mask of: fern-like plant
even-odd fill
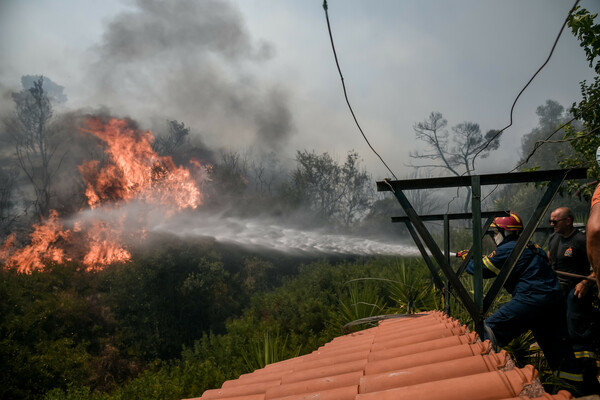
[[[269,364],[281,361],[289,357],[296,357],[299,353],[299,349],[295,352],[291,354],[288,354],[289,350],[287,347],[287,343],[288,335],[282,336],[278,332],[274,335],[267,331],[265,331],[261,337],[250,341],[249,350],[243,352],[242,356],[249,370],[254,370],[263,368]]]
[[[340,308],[338,318],[338,323],[342,326],[350,322],[381,314],[385,307],[385,301],[379,295],[379,289],[367,280],[361,279],[345,282],[348,289],[348,297],[342,296],[339,297]]]
[[[398,313],[411,314],[423,311],[427,311],[435,308],[436,302],[436,292],[430,278],[430,274],[424,262],[420,259],[412,259],[408,261],[404,259],[400,259],[397,264],[395,274],[387,283],[390,298],[394,303],[393,310]]]

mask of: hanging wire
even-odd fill
[[[541,71],[548,63],[553,55],[554,51],[571,15],[576,8],[580,0],[576,0],[564,21],[554,42],[550,52],[547,58],[544,62],[533,75],[526,84],[520,91],[513,102],[510,111],[510,120],[509,124],[497,132],[488,140],[484,146],[482,146],[472,159],[472,171],[475,171],[475,162],[478,155],[487,149],[492,142],[501,134],[513,124],[513,115],[516,104],[522,94]],[[447,212],[449,212],[450,206],[453,201],[459,198],[459,188],[457,188],[455,196],[448,201],[447,206]],[[498,187],[496,184],[496,187],[482,199],[482,201],[488,198]],[[507,173],[513,172],[524,164],[522,163]],[[468,172],[466,171],[460,176],[463,176]],[[558,128],[554,133],[563,128]]]
[[[573,117],[568,121],[561,125],[554,131],[544,139],[540,140],[535,143],[533,148],[527,157],[522,162],[506,173],[511,173],[516,171],[524,165],[527,164],[539,147],[546,143],[559,143],[575,141],[581,139],[585,138],[597,132],[600,128],[600,127],[596,128],[581,135],[576,137],[566,139],[556,140],[550,140],[555,134],[569,125],[575,121],[578,117]],[[584,112],[590,109],[600,103],[600,98],[592,102],[587,105],[581,112]],[[486,199],[498,189],[499,185],[495,185],[494,189],[493,189],[484,197],[483,197],[482,201]]]
[[[478,155],[487,149],[492,142],[501,134],[513,124],[513,119],[514,109],[519,99],[524,92],[541,71],[549,62],[554,52],[560,38],[568,22],[570,16],[577,6],[580,0],[576,0],[568,14],[554,42],[548,57],[519,92],[512,104],[509,117],[509,124],[494,134],[479,150],[473,158],[472,162],[473,172],[475,169],[475,162]],[[341,81],[346,102],[355,123],[366,143],[373,152],[380,160],[396,181],[398,179],[378,152],[374,149],[360,125],[349,100],[345,83],[337,55],[328,14],[328,9],[327,0],[324,0],[323,7],[325,13],[329,36],[336,64]],[[529,161],[534,152],[543,144],[551,142],[549,139],[557,132],[572,122],[574,118],[557,129],[545,140],[536,142],[533,150],[526,160],[507,173],[513,172]],[[447,213],[451,203],[458,198],[458,187],[457,194],[447,203]],[[488,198],[498,187],[498,184],[492,191],[482,199],[482,201]],[[580,138],[575,138],[571,140],[576,140]],[[386,183],[391,186],[386,179]],[[594,133],[590,131],[588,134]]]
[[[328,1],[324,0],[323,4],[323,8],[325,12],[328,30],[333,52],[336,64],[341,80],[344,94],[346,102],[357,127],[362,135],[364,139],[370,148],[377,156],[390,173],[395,180],[397,180],[397,178],[393,172],[379,154],[373,147],[367,138],[360,125],[350,104],[344,80],[336,52],[329,19],[328,14],[328,7],[327,2]]]
[[[514,109],[518,100],[522,94],[540,72],[547,64],[551,58],[561,36],[563,31],[566,26],[571,15],[577,6],[580,0],[576,0],[573,6],[569,12],[555,40],[551,50],[547,58],[526,84],[521,90],[516,97],[512,105],[510,112],[510,120],[509,124],[500,130],[492,137],[488,141],[474,156],[472,161],[473,171],[475,168],[475,161],[478,155],[486,149],[490,144],[494,140],[503,132],[510,127],[513,123],[513,115]]]
[[[586,137],[594,133],[600,129],[600,127],[594,129],[582,135],[565,139],[555,140],[550,140],[551,136],[559,130],[563,128],[561,127],[551,135],[545,139],[537,141],[536,142],[533,149],[526,159],[514,168],[513,171],[517,169],[523,165],[529,162],[530,158],[532,157],[539,147],[546,143],[559,143],[575,141]]]

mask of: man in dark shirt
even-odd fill
[[[592,306],[591,299],[593,282],[580,278],[558,274],[559,282],[566,301],[568,330],[573,344],[575,355],[582,363],[584,367],[584,375],[596,376],[597,372],[595,351],[597,334],[598,316]],[[554,270],[584,276],[590,276],[590,266],[586,249],[586,235],[573,226],[574,218],[572,211],[566,207],[559,207],[551,213],[550,223],[555,233],[550,237],[548,254]]]
[[[586,236],[578,229],[573,226],[574,218],[572,211],[566,207],[559,207],[551,213],[550,223],[554,230],[554,234],[550,237],[549,244],[549,256],[554,270],[584,276],[590,275],[590,266],[586,249]],[[566,295],[577,286],[578,292],[587,291],[588,281],[580,278],[566,276],[558,274],[558,277],[561,288]]]

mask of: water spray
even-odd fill
[[[286,252],[361,255],[392,255],[415,256],[421,255],[417,248],[409,245],[379,241],[356,236],[333,234],[324,232],[303,230],[285,226],[263,219],[241,219],[229,217],[222,217],[204,213],[194,213],[194,214],[171,219],[157,224],[148,230],[158,233],[168,233],[184,237],[211,237],[219,242],[270,249]]]

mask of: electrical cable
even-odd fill
[[[556,38],[549,54],[547,58],[544,63],[543,63],[517,95],[512,105],[510,112],[510,121],[508,125],[500,130],[493,136],[489,139],[487,143],[477,152],[473,158],[472,162],[473,170],[475,169],[475,161],[478,155],[486,149],[492,141],[496,139],[500,134],[510,127],[513,123],[513,115],[514,109],[518,100],[522,94],[535,78],[539,73],[547,64],[550,60],[561,36],[563,31],[567,24],[571,15],[577,6],[580,0],[576,0],[573,6],[569,12]]]
[[[525,161],[516,166],[513,171],[529,161],[535,152],[542,144],[547,142],[551,142],[549,139],[555,134],[570,124],[578,118],[575,116],[560,126],[545,139],[536,142],[533,149],[527,157]],[[581,136],[569,139],[564,139],[556,142],[561,142],[572,141],[577,140],[591,134],[595,132],[599,128],[597,128],[589,132],[588,132]],[[600,97],[594,101],[590,103],[585,107],[581,111],[581,113],[586,112],[599,103],[600,103]]]
[[[323,8],[325,12],[328,30],[333,52],[336,64],[341,80],[344,94],[346,102],[353,118],[358,128],[364,139],[373,152],[374,152],[384,165],[391,174],[394,179],[398,180],[396,176],[376,150],[373,147],[367,138],[361,127],[353,110],[349,101],[346,88],[336,52],[329,19],[328,14],[328,7],[327,2],[328,1],[324,0],[323,4]]]
[[[556,143],[569,142],[585,138],[590,135],[595,133],[600,127],[596,128],[581,135],[576,137],[571,138],[552,141],[550,140],[555,134],[569,125],[577,119],[577,117],[574,117],[561,125],[543,140],[540,140],[535,143],[533,148],[529,154],[526,158],[507,173],[511,173],[517,170],[528,162],[537,150],[541,146],[546,143]],[[584,112],[590,109],[600,103],[600,98],[592,102],[587,105],[581,112]],[[482,202],[486,199],[498,189],[499,185],[496,185],[486,196],[482,198]]]
[[[546,143],[559,143],[570,142],[582,139],[587,137],[594,133],[600,129],[600,126],[584,134],[576,137],[566,138],[568,139],[550,140],[548,139],[536,141],[533,150],[527,158],[522,163],[518,165],[515,169],[528,162],[535,152],[541,146]]]
[[[501,134],[513,124],[513,115],[516,104],[522,94],[541,71],[546,66],[550,60],[561,36],[568,22],[571,15],[576,8],[580,0],[576,0],[563,23],[559,32],[554,42],[550,52],[547,58],[544,62],[533,75],[526,84],[520,91],[513,102],[510,111],[510,120],[509,124],[497,132],[477,151],[472,160],[472,171],[475,171],[475,162],[478,155],[487,149],[492,142]],[[447,204],[447,213],[451,203],[459,197],[459,188],[457,188],[456,194]],[[497,189],[498,185],[482,199],[482,201],[486,199]],[[510,173],[517,169],[520,165],[507,172]],[[463,176],[467,171],[461,175]]]
[[[510,111],[509,120],[509,124],[494,134],[479,150],[474,156],[472,160],[473,172],[475,169],[475,162],[478,155],[487,149],[492,142],[501,134],[513,124],[513,119],[514,109],[519,99],[524,92],[541,71],[549,62],[555,50],[559,40],[565,28],[572,13],[577,6],[580,0],[576,0],[568,14],[555,40],[548,56],[544,62],[533,75],[520,91],[513,102]],[[331,44],[334,57],[342,85],[345,99],[355,123],[366,143],[387,169],[396,181],[396,176],[378,152],[374,148],[369,141],[359,123],[349,100],[346,87],[335,47],[328,15],[328,9],[327,0],[324,0],[323,5]],[[543,141],[536,142],[533,150],[526,160],[507,173],[513,172],[521,166],[529,161],[534,152],[543,144],[549,142],[549,139],[557,132],[572,122],[575,118],[560,127],[547,138]],[[450,200],[447,205],[447,210],[449,210],[450,205],[454,200],[458,198],[458,192],[457,195]],[[497,189],[498,185],[491,192],[482,199],[482,201],[486,199]],[[571,140],[576,140],[580,138],[575,138]],[[389,182],[385,182],[390,186]]]

